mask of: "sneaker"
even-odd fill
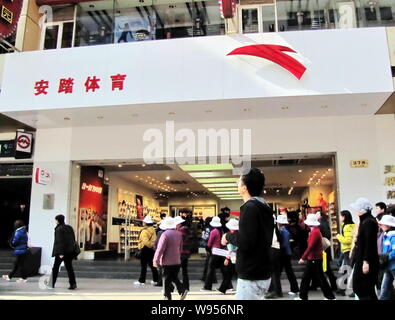
[[[295,297],[294,300],[303,300],[299,297]]]
[[[214,290],[210,289],[201,288],[200,291],[203,292],[211,292]]]
[[[163,300],[170,300],[172,299],[166,296],[164,296]]]
[[[144,286],[145,284],[146,283],[142,283],[138,281],[137,281],[133,283],[135,284],[133,285],[140,286]]]
[[[10,281],[11,280],[8,275],[3,275],[2,278],[7,281]]]
[[[336,298],[332,298],[330,299],[326,298],[323,300],[330,300],[331,301],[336,300]]]
[[[186,297],[189,291],[186,289],[187,290],[183,290],[185,291],[181,294],[180,299],[180,300],[184,300]]]
[[[151,285],[155,286],[159,283],[153,281],[151,281]]]
[[[219,288],[218,288],[215,290],[225,295],[226,294],[226,290],[222,290]]]
[[[289,293],[288,291],[288,295],[291,296],[295,296],[298,294],[295,292],[290,291]]]
[[[72,290],[73,290],[77,289],[77,285],[69,285],[71,286],[67,289]]]
[[[19,283],[27,283],[27,281],[29,280],[25,279],[19,278],[21,279],[17,279],[16,282]]]

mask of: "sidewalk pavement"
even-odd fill
[[[163,300],[162,288],[152,286],[148,280],[144,286],[134,286],[133,281],[127,280],[97,279],[77,279],[78,290],[68,290],[69,285],[67,279],[59,278],[55,289],[46,288],[44,281],[45,277],[29,278],[27,283],[17,283],[14,281],[7,282],[0,278],[0,300]],[[212,292],[201,292],[200,290],[204,284],[200,281],[195,280],[190,282],[190,292],[185,300],[235,300],[235,294],[223,294],[215,290],[219,285],[214,283]],[[289,285],[286,280],[282,282],[284,297],[276,300],[292,300],[295,298],[288,295]],[[323,300],[324,298],[320,290],[310,292],[309,299],[314,300]],[[336,296],[336,300],[354,300],[348,297]],[[173,299],[179,301],[179,294],[174,292]],[[233,284],[236,289],[236,281]]]

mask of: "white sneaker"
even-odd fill
[[[190,290],[183,290],[185,291],[181,294],[180,299],[181,300],[185,300],[186,297],[189,291]]]
[[[146,283],[142,283],[138,281],[137,281],[133,283],[135,284],[133,285],[140,286],[144,286],[145,284]]]
[[[19,278],[21,279],[17,279],[16,282],[19,283],[27,283],[27,281],[29,280],[25,279]]]
[[[327,300],[332,301],[336,300],[336,298],[332,299],[325,298],[324,300]]]
[[[157,282],[151,281],[151,285],[157,285]]]
[[[2,278],[7,281],[10,281],[11,280],[8,275],[3,275]]]
[[[299,297],[295,297],[297,298],[294,298],[294,300],[303,300]]]
[[[296,293],[295,293],[291,291],[287,293],[289,294],[287,295],[292,296],[296,296]]]

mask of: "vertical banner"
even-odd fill
[[[33,146],[33,134],[31,133],[21,131],[17,131],[16,135],[15,144],[15,159],[27,159],[31,158],[32,154]]]
[[[96,166],[82,166],[81,170],[80,189],[78,225],[78,239],[80,246],[86,250],[98,250],[105,249],[107,240],[107,205],[108,201],[107,196],[108,191],[107,187],[104,183],[104,169]]]

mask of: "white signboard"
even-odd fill
[[[46,185],[50,185],[52,182],[52,178],[53,176],[51,172],[43,169],[37,168],[36,167],[35,178],[35,182],[38,184]]]

